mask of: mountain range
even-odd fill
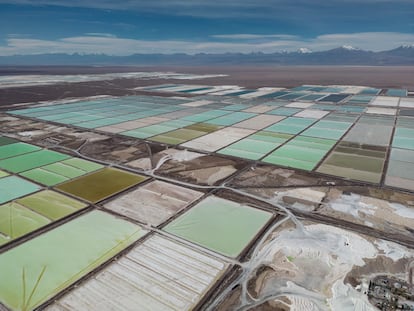
[[[399,65],[414,65],[414,45],[406,45],[387,51],[373,52],[360,49],[349,46],[344,46],[329,50],[313,52],[306,48],[301,48],[296,52],[254,53],[245,54],[241,53],[207,54],[203,53],[193,55],[185,54],[135,54],[127,56],[116,56],[101,54],[66,54],[62,53],[48,54],[24,55],[0,56],[0,65],[8,66],[9,65],[159,65],[186,65],[191,66],[202,65],[273,65],[277,66],[290,65],[365,65],[376,66]]]

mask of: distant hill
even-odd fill
[[[307,65],[414,65],[414,45],[406,45],[387,51],[375,52],[363,50],[349,46],[345,46],[325,51],[313,52],[306,48],[302,48],[295,52],[280,52],[268,54],[262,53],[252,53],[248,54],[238,53],[210,54],[201,53],[193,55],[183,54],[135,54],[128,56],[113,56],[102,54],[50,54],[28,55],[0,56],[0,65],[190,65]]]

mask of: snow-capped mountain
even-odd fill
[[[352,46],[350,45],[344,45],[340,48],[351,51],[358,51],[361,49]]]
[[[300,48],[296,51],[299,53],[304,54],[308,54],[313,52],[313,51],[307,48]]]

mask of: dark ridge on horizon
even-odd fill
[[[294,52],[284,52],[266,53],[258,52],[246,54],[244,53],[232,53],[214,54],[202,53],[191,55],[182,53],[176,54],[136,54],[125,56],[114,56],[103,54],[73,54],[57,53],[26,55],[0,56],[0,65],[179,65],[183,66],[212,65],[261,65],[265,66],[272,65],[280,66],[289,65],[362,65],[379,66],[402,65],[414,65],[414,45],[409,46],[401,46],[392,50],[376,52],[368,51],[350,47],[341,47],[325,51],[310,52],[301,50]]]

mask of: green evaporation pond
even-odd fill
[[[18,203],[25,206],[51,220],[57,220],[75,212],[86,207],[88,205],[86,204],[53,191],[45,190],[25,197],[17,200]]]
[[[220,154],[224,154],[253,160],[258,160],[266,154],[275,149],[287,140],[291,138],[292,135],[262,131],[259,132],[237,142],[219,151]]]
[[[227,256],[233,257],[237,257],[272,217],[271,213],[212,196],[204,200],[166,226],[163,230]]]
[[[292,135],[280,133],[271,132],[263,131],[259,131],[249,137],[249,138],[257,140],[269,142],[274,143],[278,145],[293,137]]]
[[[17,173],[32,169],[38,167],[60,161],[69,158],[69,156],[64,154],[48,150],[42,150],[33,152],[6,159],[0,161],[0,168],[3,168],[12,172]]]
[[[11,138],[5,137],[1,137],[0,135],[0,146],[2,146],[18,142],[17,140]]]
[[[22,236],[47,224],[51,221],[47,218],[42,216],[21,205],[16,202],[11,202],[0,206],[0,234],[7,238],[2,241],[0,239],[0,245]]]
[[[0,283],[0,302],[12,310],[32,310],[57,294],[74,282],[114,256],[148,232],[138,226],[101,211],[93,211],[22,244],[0,255],[0,273],[2,280],[8,280]]]
[[[62,161],[63,164],[69,165],[82,170],[86,172],[90,172],[95,171],[99,169],[103,168],[103,165],[93,162],[77,158],[72,158]]]
[[[210,133],[218,130],[223,127],[215,125],[206,123],[198,123],[187,126],[185,129],[187,129],[201,132]]]
[[[29,179],[30,179],[47,186],[52,186],[63,182],[68,180],[69,178],[63,176],[43,169],[44,168],[36,168],[19,174],[21,175]]]
[[[320,138],[333,139],[340,139],[343,135],[345,132],[345,130],[341,130],[325,128],[317,127],[313,127],[309,129],[302,133],[302,135]]]
[[[193,124],[193,122],[179,119],[174,119],[176,120],[171,120],[160,123],[159,125],[164,126],[176,128],[180,128],[188,126],[192,124]]]
[[[38,168],[33,169],[22,173],[20,175],[33,180],[37,182],[48,186],[52,186],[63,182],[75,177],[77,177],[97,170],[103,168],[103,165],[99,164],[89,161],[77,158],[69,158],[69,159],[51,164]]]
[[[196,138],[202,136],[206,134],[205,132],[197,131],[184,128],[163,134],[157,135],[150,138],[150,140],[159,142],[163,143],[174,144],[179,144]]]
[[[244,150],[230,147],[224,149],[219,152],[220,154],[233,156],[241,158],[253,160],[257,160],[263,156],[263,153],[261,153],[254,151]]]
[[[7,176],[9,177],[4,177],[0,179],[0,204],[14,199],[40,190],[39,186],[23,179],[16,176]]]
[[[298,136],[263,159],[264,162],[286,166],[306,170],[312,170],[331,148],[335,144],[334,140],[315,138],[310,137]]]
[[[383,150],[375,150],[379,148],[375,146],[370,146],[360,147],[359,144],[352,144],[341,142],[331,153],[318,168],[317,171],[322,173],[344,177],[359,180],[376,183],[380,182],[385,160],[386,152],[385,153],[386,148]]]
[[[147,177],[111,168],[106,168],[99,171],[72,180],[59,185],[56,188],[62,191],[91,202],[95,203],[115,194],[132,186],[142,182],[147,179]]]
[[[0,178],[4,177],[9,175],[9,174],[5,172],[0,170]]]
[[[309,126],[317,120],[306,118],[302,118],[290,117],[288,118],[283,120],[270,126],[265,129],[267,131],[277,132],[291,134],[296,134],[300,132]]]
[[[329,121],[323,120],[316,123],[312,126],[302,133],[302,135],[322,138],[333,139],[337,139],[341,138],[352,124],[352,123],[343,122]]]
[[[50,164],[42,167],[42,169],[61,175],[68,178],[73,178],[78,177],[85,174],[86,172],[82,170],[66,164],[59,162],[55,162],[57,163]]]
[[[24,143],[14,143],[1,146],[0,147],[0,159],[3,159],[16,156],[19,155],[28,153],[42,149],[39,147]]]
[[[265,154],[276,148],[278,146],[273,143],[266,142],[262,141],[258,141],[251,139],[244,139],[219,151],[220,154],[224,154],[254,160],[261,158]]]

